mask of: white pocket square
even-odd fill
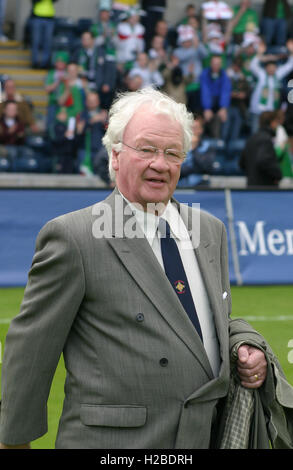
[[[226,291],[224,291],[223,294],[223,299],[226,299],[228,295]]]

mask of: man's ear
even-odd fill
[[[113,170],[117,171],[119,168],[119,161],[120,151],[115,151],[117,150],[112,149],[112,166]]]

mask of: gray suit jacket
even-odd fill
[[[104,220],[109,238],[95,238],[92,231],[97,212],[103,203],[62,216],[47,223],[37,238],[36,249],[20,313],[12,322],[6,339],[3,368],[0,441],[12,445],[34,440],[47,432],[47,401],[53,376],[62,351],[67,371],[65,390],[65,399],[56,444],[56,448],[182,448],[208,448],[218,400],[227,394],[229,379],[229,323],[230,301],[226,233],[223,223],[209,214],[201,212],[201,232],[200,243],[195,252],[207,291],[214,318],[220,347],[221,365],[219,376],[214,378],[204,347],[145,238],[127,238],[114,236],[111,214],[115,220],[115,200],[116,190],[105,201],[112,210],[106,211]],[[190,207],[181,215],[189,228]],[[223,300],[225,290],[229,295]]]

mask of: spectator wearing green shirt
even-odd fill
[[[98,20],[92,26],[90,30],[95,39],[95,44],[98,46],[103,46],[107,49],[114,49],[114,40],[116,33],[116,25],[111,19],[111,6],[106,6],[108,5],[102,3],[99,9]]]
[[[237,44],[241,44],[244,38],[245,33],[249,32],[252,33],[257,33],[259,30],[259,20],[258,15],[255,9],[251,8],[251,0],[242,0],[239,5],[235,5],[233,8],[233,17],[230,21],[229,27],[231,30],[233,37],[233,41]]]
[[[265,0],[263,7],[261,27],[262,27],[262,33],[267,46],[268,47],[273,45],[280,46],[285,46],[287,38],[288,30],[288,19],[292,16],[292,11],[290,6],[287,0]]]
[[[84,108],[86,90],[84,86],[83,81],[78,77],[79,71],[78,64],[74,63],[69,63],[67,67],[67,75],[61,79],[60,86],[58,92],[58,105],[66,109],[68,118],[72,117],[76,118],[80,115]]]

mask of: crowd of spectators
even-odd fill
[[[97,18],[77,23],[57,19],[52,8],[52,17],[40,18],[33,9],[28,25],[32,55],[32,67],[48,69],[44,88],[48,95],[45,134],[55,158],[53,171],[63,173],[98,174],[105,182],[110,183],[107,168],[107,156],[102,144],[102,138],[107,125],[108,112],[117,91],[133,91],[146,86],[154,86],[173,96],[175,100],[185,103],[195,117],[193,146],[182,167],[180,186],[193,186],[203,181],[203,176],[217,171],[220,154],[225,162],[231,162],[236,173],[242,171],[234,156],[240,154],[249,138],[259,131],[259,124],[267,121],[260,118],[264,112],[277,112],[278,122],[273,142],[282,175],[292,177],[293,127],[292,100],[288,100],[288,83],[293,74],[293,11],[287,0],[264,0],[258,10],[247,0],[241,0],[233,7],[224,1],[214,0],[187,4],[177,24],[169,24],[166,20],[167,1],[149,1],[125,0],[121,1],[99,0]],[[23,144],[25,131],[38,132],[33,116],[33,110],[15,91],[9,93],[9,86],[13,89],[13,80],[7,80],[4,85],[4,98],[0,110],[0,144]],[[33,7],[44,0],[32,0]],[[42,42],[42,27],[46,33]]]

